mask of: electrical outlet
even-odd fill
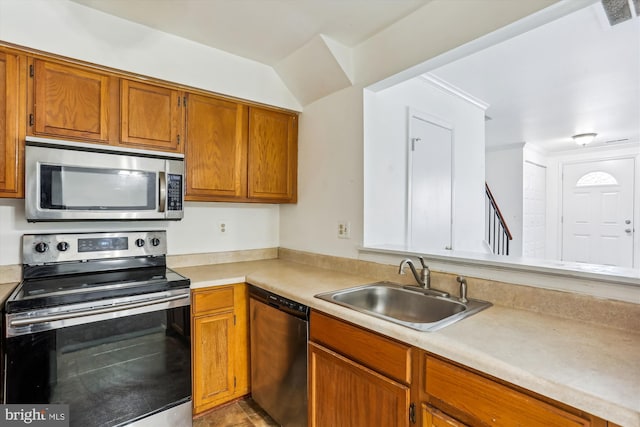
[[[220,221],[218,224],[218,230],[220,234],[227,234],[229,230],[229,225],[227,221]]]
[[[349,239],[350,237],[350,228],[351,230],[350,222],[343,221],[339,221],[341,222],[338,222],[338,238],[345,239]]]

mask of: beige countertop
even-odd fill
[[[280,260],[266,260],[179,268],[175,269],[191,279],[193,288],[205,287],[246,281],[319,310],[473,368],[623,426],[640,427],[640,333],[596,326],[552,316],[527,311],[495,306],[435,332],[420,332],[376,318],[315,298],[314,294],[370,283],[371,279]],[[473,298],[473,289],[469,289],[469,295]]]
[[[0,284],[0,302],[5,300],[9,297],[11,293],[19,283],[18,282],[14,282],[12,283],[8,283]]]

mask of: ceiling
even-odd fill
[[[570,139],[573,134],[595,132],[599,135],[590,146],[613,146],[618,141],[640,142],[640,22],[638,17],[610,27],[600,1],[590,6],[479,52],[432,71],[434,75],[491,105],[486,113],[491,119],[486,122],[486,146],[527,142],[546,151],[562,151],[579,147]],[[303,105],[351,83],[331,56],[323,57],[324,51],[317,47],[319,35],[326,36],[350,49],[426,4],[427,0],[72,0],[78,3],[135,22],[274,67]],[[339,70],[334,86],[328,85],[322,92],[309,95],[304,88],[322,87],[321,81],[330,75],[322,65],[326,63]],[[308,62],[311,57],[315,61],[306,68],[305,75],[290,76],[291,62]]]
[[[611,146],[624,140],[628,142],[640,142],[640,19],[636,17],[611,27],[599,2],[494,46],[434,70],[433,74],[490,105],[485,114],[492,119],[486,122],[486,142],[488,146],[526,142],[550,152],[579,148],[570,137],[575,134],[593,132],[598,134],[591,146]]]
[[[274,65],[320,34],[324,35],[348,47],[353,47],[429,2],[428,0],[212,0],[72,0],[78,3],[156,29],[269,65]]]

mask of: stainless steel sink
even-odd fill
[[[470,299],[465,303],[454,297],[442,297],[423,294],[418,286],[404,286],[390,282],[377,282],[370,284],[316,295],[316,297],[348,308],[405,326],[422,331],[433,331],[458,321],[491,306],[491,303],[485,301]]]

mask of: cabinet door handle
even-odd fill
[[[411,403],[409,407],[409,420],[412,424],[416,424],[415,403]]]

